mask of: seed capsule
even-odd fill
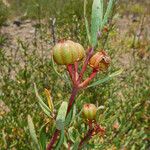
[[[84,118],[90,120],[94,120],[96,116],[97,108],[94,104],[84,104],[82,113],[83,113]]]
[[[106,52],[104,51],[100,51],[102,52],[98,52],[92,56],[89,62],[89,64],[92,68],[103,71],[107,70],[107,69],[109,66],[110,62],[110,58]]]
[[[70,40],[66,40],[68,41],[64,41],[60,42],[54,46],[53,51],[53,56],[54,60],[57,64],[64,65],[72,64],[77,61],[80,61],[85,55],[85,51],[83,47],[81,47],[83,46]]]

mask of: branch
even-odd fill
[[[52,137],[50,142],[47,147],[47,150],[51,150],[53,147],[53,146],[55,143],[60,132],[60,130],[56,129]]]
[[[91,138],[94,131],[94,127],[93,129],[89,129],[87,133],[83,139],[81,141],[79,145],[78,149],[81,149],[84,143],[90,139]]]
[[[77,87],[82,88],[86,87],[91,80],[95,77],[98,71],[98,70],[93,69],[93,71],[87,79],[85,80],[80,84],[79,85],[79,86]]]
[[[77,81],[79,83],[80,82],[87,67],[89,60],[91,57],[93,53],[94,49],[95,48],[90,48],[87,56],[82,68],[81,73],[80,71],[79,77]]]
[[[68,71],[70,76],[74,86],[75,84],[76,86],[76,82],[73,68],[72,69],[72,64],[68,64],[70,65],[67,65],[67,69]]]
[[[75,62],[74,65],[74,73],[75,79],[77,82],[78,76],[79,78],[78,71],[78,62]]]

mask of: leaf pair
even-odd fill
[[[34,84],[34,88],[37,99],[38,97],[38,102],[44,113],[49,117],[53,118],[54,108],[53,103],[49,92],[46,88],[45,90],[45,94],[46,94],[49,107],[44,103],[42,99],[38,93],[38,92],[35,82]]]

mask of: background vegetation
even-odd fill
[[[52,24],[53,18],[56,18],[55,31],[57,40],[67,38],[77,41],[87,48],[88,41],[86,35],[83,12],[83,0],[51,0],[11,0],[7,6],[0,0],[0,90],[0,149],[27,150],[33,149],[27,125],[27,114],[31,115],[35,124],[37,132],[39,132],[40,127],[49,120],[43,113],[37,103],[37,99],[34,92],[33,83],[36,83],[39,93],[46,99],[44,93],[44,88],[50,89],[56,109],[59,107],[59,103],[68,100],[70,91],[69,78],[62,67],[57,69],[66,80],[62,80],[53,70],[51,59],[51,52],[54,40],[53,33],[53,26]],[[106,127],[106,135],[97,137],[90,143],[96,143],[99,149],[104,149],[108,150],[121,149],[144,150],[148,149],[148,133],[149,129],[148,125],[149,117],[148,110],[150,102],[150,91],[149,87],[150,81],[150,69],[149,65],[150,53],[150,35],[149,0],[144,0],[122,1],[117,2],[116,13],[112,22],[113,26],[106,26],[109,30],[104,37],[99,43],[97,50],[105,48],[111,56],[112,62],[108,72],[99,74],[97,78],[102,78],[107,74],[109,74],[118,69],[122,68],[124,71],[120,76],[108,82],[96,87],[88,89],[78,95],[77,100],[78,112],[85,102],[91,102],[101,107],[100,113],[98,118],[101,125]],[[88,0],[87,17],[90,20],[91,6],[92,0]],[[47,131],[52,129],[53,122],[51,121],[47,126]],[[76,129],[81,129],[84,124],[76,124]],[[117,121],[119,128],[115,130],[114,125]],[[51,133],[47,132],[47,136],[50,137]]]

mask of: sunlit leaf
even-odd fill
[[[116,0],[109,0],[108,6],[107,7],[106,12],[104,16],[103,22],[102,23],[102,27],[106,26],[104,25],[107,24],[108,20],[109,17],[113,7],[113,5],[115,1]]]
[[[93,3],[92,7],[92,11],[91,26],[91,43],[93,47],[95,47],[97,43],[97,36],[99,29],[99,28],[102,23],[102,18],[103,12],[101,0],[94,0]]]
[[[90,34],[88,21],[86,15],[86,10],[87,0],[84,0],[84,16],[85,24],[87,35],[89,42],[90,43],[91,43],[91,39]]]
[[[36,149],[40,150],[40,146],[38,142],[37,135],[36,134],[34,125],[32,119],[30,115],[29,114],[27,118],[28,122],[28,125],[30,133],[30,135],[33,141],[36,148]]]
[[[59,131],[60,130],[64,129],[65,123],[65,118],[66,116],[68,103],[67,102],[63,102],[60,107],[58,111],[58,113],[56,119],[56,127]]]

